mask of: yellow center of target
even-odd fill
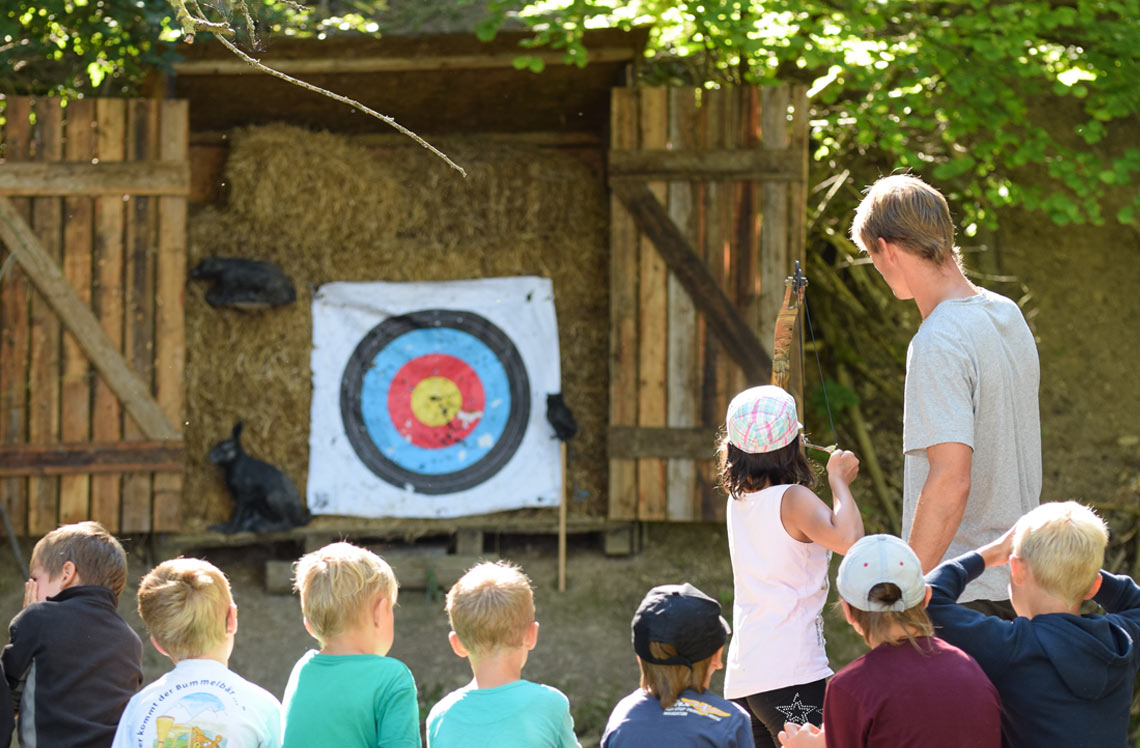
[[[423,424],[432,427],[442,426],[452,421],[460,411],[463,403],[462,393],[453,381],[444,377],[433,376],[422,379],[414,388],[411,397],[411,411]]]

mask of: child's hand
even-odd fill
[[[826,742],[823,729],[809,723],[801,725],[795,723],[787,722],[778,736],[781,745],[785,748],[800,746],[826,746]]]
[[[844,450],[837,450],[831,454],[827,464],[827,470],[830,481],[838,481],[844,485],[850,484],[857,476],[860,464],[858,459],[853,452]]]
[[[1001,536],[992,542],[977,549],[978,553],[983,557],[987,568],[1002,565],[1008,562],[1012,551],[1012,544],[1016,525],[1008,530]]]
[[[29,578],[25,583],[24,598],[22,607],[26,607],[32,603],[37,602],[38,598],[38,587],[37,582],[33,579]]]

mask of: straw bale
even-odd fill
[[[204,208],[190,217],[190,266],[205,256],[234,256],[273,261],[293,278],[299,297],[295,304],[259,312],[211,308],[204,302],[205,284],[190,282],[186,296],[188,453],[185,511],[189,529],[227,518],[232,507],[218,471],[204,457],[213,442],[225,437],[238,418],[244,419],[243,443],[249,453],[282,467],[303,491],[307,477],[312,293],[321,284],[334,281],[432,281],[536,274],[553,279],[560,339],[564,392],[581,428],[569,451],[570,511],[575,514],[604,515],[607,462],[605,448],[608,406],[608,303],[607,206],[603,182],[586,160],[574,152],[468,138],[439,141],[440,147],[469,171],[466,181],[417,145],[367,148],[345,137],[278,125],[235,131],[226,171],[229,200],[224,209]]]

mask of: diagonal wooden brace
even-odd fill
[[[689,294],[695,306],[704,313],[709,329],[721,342],[729,354],[741,367],[749,381],[755,384],[767,383],[771,377],[772,362],[755,331],[744,322],[730,300],[712,276],[660,202],[644,182],[611,180],[611,188],[632,216],[639,230],[651,240],[669,268]]]
[[[178,440],[182,433],[169,420],[148,388],[130,368],[125,360],[106,335],[93,313],[81,300],[28,225],[15,209],[8,198],[0,196],[0,238],[14,255],[27,275],[55,312],[115,395],[120,399],[126,410],[147,437],[154,440]]]

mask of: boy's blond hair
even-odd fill
[[[1012,544],[1012,554],[1025,562],[1041,590],[1072,605],[1080,604],[1093,585],[1103,565],[1108,533],[1105,523],[1094,511],[1074,501],[1044,503],[1025,515],[1017,522]]]
[[[42,568],[52,580],[60,574],[65,563],[72,562],[83,585],[107,586],[117,599],[126,585],[127,561],[125,552],[120,543],[99,522],[85,521],[80,523],[63,525],[45,535],[33,547],[30,566]]]
[[[302,612],[314,636],[322,646],[354,625],[367,620],[378,598],[388,598],[394,607],[397,599],[398,582],[390,566],[377,554],[346,542],[338,542],[325,546],[302,557],[296,564],[294,588],[300,595]]]
[[[640,686],[644,691],[658,699],[663,710],[670,708],[685,689],[690,688],[699,693],[703,693],[712,657],[710,656],[693,664],[691,668],[684,665],[661,665],[638,659],[641,673]],[[672,644],[652,641],[648,643],[651,656],[658,659],[667,659],[678,655],[678,650]]]
[[[478,654],[489,653],[500,647],[522,647],[527,629],[534,621],[535,612],[531,582],[519,567],[504,561],[481,563],[470,569],[448,592],[446,608],[451,626],[467,651]]]
[[[209,562],[194,558],[179,558],[163,562],[143,577],[138,590],[138,611],[148,631],[164,652],[175,660],[195,658],[209,652],[226,638],[228,612],[233,602],[229,582],[225,575]]]
[[[857,209],[851,230],[851,239],[866,253],[878,253],[877,240],[881,238],[888,242],[900,245],[910,252],[939,265],[951,257],[958,262],[959,254],[954,242],[954,227],[946,200],[940,192],[917,177],[907,174],[898,174],[878,179],[869,189]]]

